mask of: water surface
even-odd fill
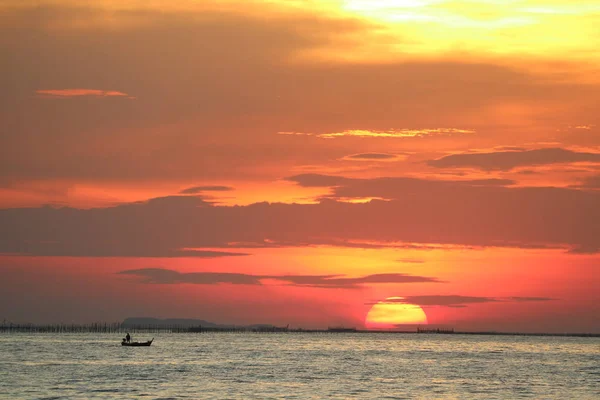
[[[279,334],[227,333],[179,334],[135,334],[134,340],[156,339],[151,347],[120,347],[121,335],[93,334],[0,334],[0,398],[32,399],[143,398],[153,399],[252,398],[471,399],[516,399],[520,398],[553,399],[600,399],[600,338],[404,334],[317,334],[285,333]]]

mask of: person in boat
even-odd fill
[[[127,331],[126,335],[125,340],[128,344],[129,343],[131,342],[131,337],[129,333]]]

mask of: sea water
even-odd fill
[[[184,334],[177,333],[135,334],[134,340],[144,341],[156,336],[152,347],[121,347],[119,334],[0,334],[0,399],[82,399],[97,398],[206,399],[330,398],[393,399],[600,399],[600,338],[410,334],[345,333],[327,334],[292,333],[267,334],[245,333],[218,333]]]

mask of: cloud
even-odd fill
[[[292,247],[329,246],[350,248],[371,249],[400,249],[426,251],[437,250],[457,250],[474,249],[471,247],[458,245],[426,244],[412,243],[392,241],[374,241],[362,240],[344,239],[333,237],[328,238],[315,236],[306,241],[279,241],[271,239],[266,239],[259,242],[228,242],[226,247],[233,248],[242,248],[246,249],[253,248],[277,248]]]
[[[157,268],[146,268],[144,269],[128,270],[119,272],[119,274],[126,275],[132,275],[140,277],[144,283],[157,284],[179,284],[183,283],[212,285],[210,284],[233,284],[256,285],[260,285],[260,277],[245,274],[231,273],[216,273],[212,272],[194,273],[182,273],[172,270]]]
[[[508,298],[504,298],[503,301],[527,302],[551,301],[553,301],[557,299],[542,297],[510,297]]]
[[[473,186],[508,186],[516,184],[518,182],[508,179],[491,178],[487,179],[475,179],[460,181],[454,181],[454,183],[459,184],[463,184]]]
[[[152,199],[142,202],[128,203],[114,207],[86,210],[82,210],[65,207],[61,208],[44,207],[36,209],[0,209],[0,220],[7,216],[11,226],[5,231],[0,228],[0,253],[7,253],[6,246],[14,249],[16,253],[32,255],[89,257],[184,257],[207,258],[248,256],[248,253],[211,250],[188,239],[182,239],[181,233],[187,230],[185,220],[187,215],[194,218],[196,210],[211,205],[200,197],[182,196],[170,196]],[[20,221],[29,211],[34,211],[30,216],[37,233],[27,239],[11,240],[7,233],[21,230]],[[89,224],[87,229],[81,224]],[[198,223],[198,229],[204,224]]]
[[[596,126],[594,125],[581,125],[573,127],[573,129],[587,130],[591,130]]]
[[[434,278],[395,273],[370,275],[356,278],[348,278],[335,275],[259,275],[232,273],[199,272],[183,273],[177,271],[159,268],[142,268],[144,269],[127,270],[117,273],[123,275],[133,275],[141,278],[143,283],[156,284],[181,284],[181,283],[206,285],[225,284],[266,285],[265,281],[274,281],[293,286],[328,288],[337,288],[354,289],[373,284],[433,283],[440,282]]]
[[[577,245],[570,248],[568,252],[571,254],[577,254],[581,255],[592,254],[596,254],[600,253],[600,245],[594,244],[591,244],[587,245]]]
[[[560,148],[546,148],[526,151],[510,151],[483,153],[467,153],[450,155],[434,160],[430,160],[426,163],[432,167],[441,168],[476,168],[489,171],[498,170],[502,170],[507,171],[517,167],[526,166],[582,162],[587,162],[600,163],[600,153],[578,152]]]
[[[425,262],[424,260],[418,259],[411,259],[406,258],[402,259],[397,259],[396,261],[400,263],[406,263],[421,264]]]
[[[117,7],[108,14],[101,6],[75,7],[53,2],[54,6],[7,9],[0,27],[0,36],[6,60],[0,64],[0,87],[5,88],[0,99],[0,120],[11,129],[5,131],[0,143],[6,154],[0,157],[0,172],[16,179],[46,180],[59,179],[92,182],[147,180],[209,181],[216,179],[243,179],[256,174],[257,164],[274,178],[291,165],[325,162],[339,157],[339,143],[365,142],[355,135],[326,144],[308,140],[307,145],[289,146],[296,138],[273,137],[278,130],[327,134],[358,130],[409,135],[400,141],[413,145],[431,140],[446,144],[445,130],[461,143],[492,139],[499,135],[497,127],[514,121],[501,110],[545,109],[539,117],[550,123],[560,116],[578,112],[592,115],[568,121],[594,122],[598,93],[597,86],[557,83],[528,72],[511,62],[509,67],[491,64],[490,59],[457,61],[456,57],[416,58],[356,63],[339,56],[334,66],[310,55],[334,48],[356,53],[356,42],[367,41],[365,33],[379,30],[379,25],[362,19],[320,14],[310,7],[283,14],[264,7],[246,14],[239,9],[201,6],[192,12],[175,7],[172,13],[145,5],[135,12]],[[38,89],[74,88],[115,89],[138,96],[139,101],[41,101],[32,94]],[[454,133],[452,129],[485,131],[486,135]],[[362,151],[360,145],[346,148],[343,154]],[[394,137],[371,142],[385,146]],[[263,116],[260,124],[248,123],[257,115]],[[553,112],[558,102],[562,113]]]
[[[498,302],[498,299],[491,297],[465,296],[456,295],[423,295],[419,296],[407,296],[386,300],[386,302],[397,303],[417,304],[423,306],[464,306],[468,304]]]
[[[201,258],[209,258],[232,257],[239,257],[252,255],[248,253],[237,252],[221,251],[208,250],[198,249],[191,249],[183,248],[185,249],[180,249],[176,252],[179,256]]]
[[[352,278],[347,280],[359,283],[403,283],[426,282],[441,282],[436,279],[418,276],[414,276],[405,274],[399,274],[390,273],[386,274],[375,274],[360,278]]]
[[[364,198],[373,197],[391,199],[396,199],[404,197],[408,191],[423,190],[447,190],[453,187],[477,187],[481,186],[490,187],[498,187],[514,185],[516,182],[512,180],[492,178],[488,179],[454,180],[443,180],[423,179],[407,177],[388,177],[367,179],[351,178],[336,176],[316,174],[301,174],[285,178],[285,180],[294,182],[303,187],[330,187],[334,189],[331,197],[344,198]]]
[[[344,157],[344,159],[355,160],[387,160],[394,159],[398,158],[398,155],[385,153],[361,153],[357,154],[354,154]]]
[[[237,248],[246,243],[255,244],[249,247],[312,246],[322,245],[378,248],[382,247],[436,249],[463,247],[569,248],[578,251],[600,248],[600,192],[565,188],[530,187],[526,188],[495,185],[475,185],[469,181],[437,181],[408,178],[353,179],[333,176],[301,175],[290,180],[309,186],[331,187],[331,197],[316,204],[257,203],[251,205],[230,207],[211,204],[196,196],[173,196],[103,208],[83,209],[49,207],[0,209],[0,252],[55,256],[183,256],[182,249],[200,249]],[[336,199],[381,197],[389,200],[374,200],[361,204],[341,202]]]
[[[50,90],[36,90],[36,94],[41,97],[52,98],[85,97],[83,96],[98,97],[124,97],[130,99],[134,99],[136,98],[125,93],[118,91],[90,89],[52,89]]]
[[[451,295],[421,295],[419,296],[414,296],[392,297],[376,303],[397,304],[416,304],[420,306],[427,307],[438,306],[442,307],[463,308],[473,304],[509,302],[540,302],[557,300],[552,298],[540,297],[487,297],[473,296]]]
[[[582,182],[579,186],[576,186],[580,188],[593,189],[600,189],[600,173],[599,175],[595,175],[584,178]]]
[[[394,241],[379,241],[369,240],[343,239],[335,237],[331,238],[319,237],[312,237],[309,241],[298,243],[288,242],[287,246],[330,246],[350,248],[371,249],[393,249],[416,250],[422,251],[443,250],[458,250],[473,249],[473,247],[453,244],[425,244]],[[286,242],[276,242],[271,240],[270,243],[283,247],[286,246]]]
[[[294,182],[303,187],[332,187],[355,181],[354,179],[337,176],[317,174],[302,174],[284,178],[284,179],[288,181]]]
[[[514,146],[498,146],[500,147],[495,147],[494,150],[499,151],[526,151],[527,149],[522,147]]]
[[[194,187],[190,187],[180,191],[179,194],[196,194],[207,191],[230,191],[234,190],[234,188],[227,186],[198,186]]]
[[[338,132],[320,133],[311,133],[287,131],[277,132],[281,135],[306,136],[314,136],[319,138],[330,139],[345,137],[376,138],[409,138],[431,136],[443,136],[459,134],[473,134],[477,132],[475,130],[455,128],[425,128],[423,129],[394,129],[385,131],[362,129],[355,129]]]

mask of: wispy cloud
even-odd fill
[[[490,178],[486,179],[456,180],[429,180],[407,177],[388,177],[368,179],[350,178],[340,176],[316,174],[301,174],[283,178],[286,180],[294,182],[303,187],[331,187],[337,190],[332,194],[336,197],[369,197],[392,198],[400,198],[406,194],[406,190],[412,190],[420,188],[426,188],[432,190],[441,187],[457,187],[461,186],[465,187],[472,186],[476,187],[480,186],[497,187],[514,185],[517,182],[507,179]],[[354,189],[359,189],[355,193]]]
[[[233,189],[232,187],[226,186],[195,186],[197,187],[192,187],[184,189],[179,192],[179,194],[196,194],[208,191],[232,191]]]
[[[152,284],[179,284],[183,283],[194,284],[203,284],[207,285],[216,284],[233,284],[260,285],[260,277],[246,274],[205,272],[201,273],[181,273],[177,271],[159,268],[144,268],[146,269],[128,270],[119,272],[118,274],[125,275],[133,275],[142,278],[142,282]]]
[[[596,189],[600,189],[600,174],[597,175],[589,176],[584,179],[579,187],[583,188]]]
[[[529,302],[548,301],[552,301],[557,299],[542,297],[509,297],[507,298],[500,298],[502,302],[503,301],[525,302]]]
[[[362,129],[346,130],[338,132],[320,133],[281,131],[277,134],[284,135],[307,136],[314,136],[319,138],[330,139],[345,137],[380,138],[406,138],[442,135],[473,134],[477,132],[475,130],[454,128],[427,128],[423,129],[393,129],[385,131],[375,130],[366,130]]]
[[[400,263],[421,264],[425,262],[425,261],[420,259],[416,259],[404,258],[402,259],[397,259],[396,261]]]
[[[135,97],[123,92],[111,90],[107,90],[87,89],[75,88],[77,89],[52,89],[36,90],[36,94],[41,97],[52,98],[59,98],[82,97],[88,96],[89,97],[121,97],[129,99],[135,99]]]
[[[546,148],[524,151],[508,151],[481,153],[466,153],[449,155],[435,160],[429,160],[428,165],[438,168],[456,167],[461,168],[465,167],[486,170],[510,170],[517,167],[524,166],[585,162],[600,163],[600,153],[585,152],[581,152],[560,148]]]
[[[178,250],[179,254],[186,257],[207,258],[232,257],[250,256],[249,253],[236,252],[222,251],[209,250],[193,248],[183,248]]]
[[[404,158],[406,155],[400,155],[385,153],[360,153],[358,154],[354,154],[346,156],[342,159],[348,160],[371,161],[379,161],[396,160],[400,158]]]
[[[596,254],[600,253],[600,245],[589,244],[590,245],[586,244],[582,245],[577,245],[572,247],[568,252],[568,253],[573,254],[585,255],[592,254]]]
[[[575,126],[574,129],[587,130],[591,130],[596,126],[594,125],[577,125],[579,126]]]
[[[474,296],[452,295],[420,295],[416,296],[391,297],[383,301],[375,302],[381,304],[416,304],[420,306],[429,307],[437,306],[442,307],[461,308],[471,304],[510,302],[537,302],[552,301],[557,299],[542,297],[496,297]]]
[[[144,269],[127,270],[117,273],[123,275],[132,275],[141,278],[143,283],[156,284],[201,284],[205,285],[226,284],[265,285],[267,281],[274,281],[283,284],[294,286],[326,288],[337,288],[354,289],[373,284],[433,283],[441,283],[435,278],[398,273],[376,274],[352,278],[336,275],[259,275],[232,273],[198,272],[184,273],[172,270],[159,268],[142,268]]]

